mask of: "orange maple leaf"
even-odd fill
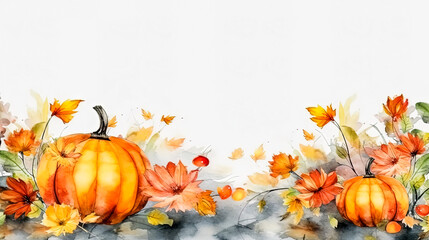
[[[50,104],[50,110],[52,114],[51,116],[55,116],[59,118],[64,122],[62,123],[67,123],[71,121],[73,117],[72,115],[78,111],[74,111],[83,100],[68,100],[64,101],[61,105],[57,99],[55,99],[53,104]]]
[[[321,128],[322,128],[328,123],[332,121],[334,121],[334,117],[336,116],[336,110],[332,108],[332,105],[329,106],[328,105],[326,110],[324,109],[319,105],[316,107],[310,107],[306,108],[313,117],[310,119],[314,122]]]
[[[287,154],[281,152],[277,155],[273,155],[272,159],[274,160],[269,162],[270,166],[271,174],[269,174],[273,177],[282,176],[282,179],[288,178],[290,176],[290,172],[292,171],[296,171],[298,169],[299,163],[299,158],[297,155],[294,159],[291,155],[285,155]]]
[[[183,142],[184,142],[185,138],[170,138],[172,139],[165,138],[164,141],[164,145],[170,150],[174,150],[182,146]]]
[[[176,116],[172,116],[168,115],[166,116],[162,115],[161,122],[164,122],[168,125],[172,122],[175,117]]]
[[[310,133],[303,129],[303,133],[305,140],[309,141],[314,140],[315,137],[313,133]]]
[[[142,113],[142,117],[143,116],[145,120],[149,120],[153,118],[154,115],[150,112],[148,111],[143,110],[145,109],[141,109]]]

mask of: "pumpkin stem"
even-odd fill
[[[91,134],[91,138],[103,139],[108,140],[109,138],[107,134],[108,122],[108,117],[106,112],[103,108],[102,106],[98,105],[96,106],[95,106],[92,108],[96,111],[98,115],[100,120],[100,124],[99,129]]]
[[[375,159],[371,157],[370,157],[368,161],[367,160],[367,164],[365,170],[365,177],[371,177],[375,175],[371,172],[371,166]]]

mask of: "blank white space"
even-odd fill
[[[119,115],[119,126],[113,134],[125,133],[135,117],[141,119],[139,108],[150,110],[159,117],[163,114],[177,115],[177,120],[165,131],[166,135],[187,137],[187,146],[211,146],[219,161],[227,160],[226,156],[236,147],[244,147],[247,154],[263,142],[270,154],[279,151],[286,151],[302,141],[301,128],[316,129],[304,107],[315,105],[337,104],[353,94],[359,94],[355,106],[359,107],[365,121],[375,122],[374,114],[382,110],[381,105],[387,97],[403,93],[411,102],[428,101],[429,79],[429,26],[428,3],[424,1],[244,1],[62,1],[0,1],[0,95],[3,101],[10,102],[14,114],[25,119],[27,106],[33,103],[29,89],[35,90],[52,101],[54,97],[63,100],[68,98],[85,100],[66,132],[89,132],[96,129],[98,120],[91,107],[97,104],[103,105],[111,115]],[[54,125],[61,126],[58,120]]]

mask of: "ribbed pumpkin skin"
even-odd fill
[[[348,180],[344,182],[344,190],[337,196],[336,201],[337,208],[342,217],[352,222],[356,225],[362,227],[374,227],[383,220],[398,221],[402,220],[406,215],[408,211],[408,195],[406,189],[400,182],[393,178],[385,176],[378,175],[370,177],[365,177],[359,176]]]
[[[45,153],[41,158],[38,169],[37,180],[40,193],[45,203],[49,205],[56,203],[63,203],[77,208],[83,217],[94,212],[99,218],[97,223],[114,224],[121,222],[126,217],[139,211],[146,205],[148,198],[142,195],[140,189],[147,184],[144,175],[145,170],[151,167],[148,159],[137,145],[123,139],[110,136],[108,140],[104,139],[91,138],[91,134],[75,134],[64,137],[65,144],[73,143],[77,146],[76,152],[82,153],[73,166],[57,166],[57,162],[51,159],[50,155]]]

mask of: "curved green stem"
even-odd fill
[[[339,130],[345,143],[348,159],[352,169],[356,176],[358,176],[358,175],[354,167],[353,163],[351,159],[350,152],[347,141],[343,132],[339,124],[334,120],[332,121],[333,123]]]

